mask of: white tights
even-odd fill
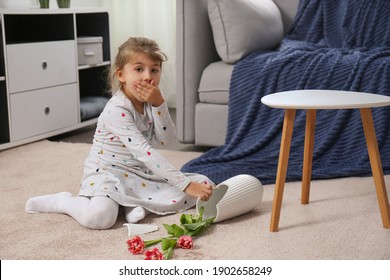
[[[73,197],[71,193],[67,192],[60,192],[60,193],[49,195],[33,197],[28,200],[25,207],[25,211],[29,213],[59,213],[66,214],[70,216],[83,226],[92,229],[107,229],[112,227],[115,223],[117,219],[119,208],[119,204],[107,197],[99,196],[90,198],[86,197]],[[130,208],[126,206],[125,210],[126,220],[130,223],[135,223],[144,218],[149,213],[141,207]]]

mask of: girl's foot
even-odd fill
[[[138,206],[134,208],[126,207],[125,208],[125,217],[127,222],[130,223],[136,223],[145,218],[146,216],[149,212],[142,207]]]
[[[50,195],[38,196],[30,198],[26,203],[25,210],[28,213],[42,213],[57,212],[57,200],[64,197],[69,198],[73,195],[69,192],[61,192],[54,194]]]

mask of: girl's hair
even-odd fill
[[[117,71],[123,68],[135,55],[140,54],[145,54],[149,56],[153,60],[160,61],[160,65],[167,60],[167,56],[161,51],[159,46],[157,42],[151,39],[146,38],[142,37],[131,37],[126,41],[118,48],[118,52],[113,65],[111,66],[109,76],[109,83],[111,86],[111,90],[113,94],[122,86],[120,82],[116,77]]]

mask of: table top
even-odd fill
[[[390,96],[368,93],[347,91],[327,90],[294,90],[292,91],[288,91],[280,92],[264,96],[261,100],[262,103],[270,107],[276,108],[293,109],[346,109],[367,108],[389,106],[390,104]]]

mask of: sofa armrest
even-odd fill
[[[199,102],[198,89],[202,73],[205,67],[211,63],[220,60],[215,48],[212,31],[209,20],[207,6],[207,0],[176,0],[176,50],[177,54],[176,61],[176,78],[177,114],[177,134],[179,141],[186,143],[193,143],[195,139],[195,105]]]

